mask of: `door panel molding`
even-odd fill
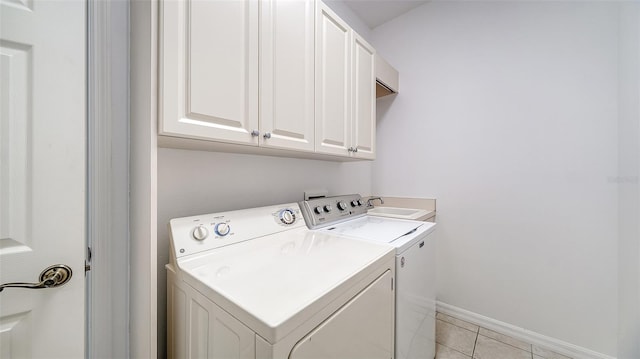
[[[33,92],[31,87],[32,69],[32,49],[31,45],[2,40],[0,44],[0,114],[0,254],[25,252],[31,250],[31,232],[29,226],[31,222],[31,195],[32,177],[31,164],[32,160],[30,151],[32,119],[31,112],[27,109],[31,107]]]

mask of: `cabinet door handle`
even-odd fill
[[[255,137],[259,136],[259,132],[258,130],[254,130],[251,132],[251,136],[254,137]]]
[[[271,134],[272,133],[268,132],[264,134],[263,137],[265,139],[269,139],[271,138]]]

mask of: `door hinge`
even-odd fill
[[[87,247],[87,258],[85,261],[85,276],[87,272],[91,270],[91,266],[90,263],[92,259],[92,249],[89,247]]]

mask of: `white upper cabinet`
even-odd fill
[[[194,149],[208,149],[330,159],[350,158],[375,159],[375,50],[320,0],[160,0],[159,13],[159,144]],[[234,146],[229,144],[252,146],[256,148]]]
[[[353,50],[352,54],[353,58],[352,75],[353,96],[352,106],[353,110],[352,127],[353,131],[352,136],[352,151],[354,157],[366,159],[375,159],[376,120],[375,69],[375,49],[364,40],[357,33],[353,32]]]
[[[258,1],[208,1],[170,0],[160,2],[160,87],[159,131],[161,135],[206,139],[217,139],[228,142],[258,145],[257,136],[252,136],[252,132],[258,128]]]
[[[375,105],[375,50],[364,39],[351,29],[320,0],[317,5],[316,32],[316,152],[348,156],[365,159],[375,159]]]
[[[284,148],[314,152],[314,19],[314,0],[265,0],[260,2],[260,25],[261,29],[260,50],[260,146]]]
[[[348,156],[351,142],[351,48],[351,28],[322,2],[318,0],[316,16],[316,122],[316,152]]]

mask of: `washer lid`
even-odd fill
[[[388,245],[338,237],[302,228],[287,231],[181,258],[177,262],[186,280],[200,291],[271,343],[275,343],[320,310],[362,278],[377,260],[388,260],[387,256],[393,257],[394,248]]]
[[[394,219],[371,216],[365,216],[360,218],[355,219],[322,229],[322,231],[339,235],[343,235],[363,239],[374,242],[389,243],[415,230],[424,224],[424,222],[411,221]]]

